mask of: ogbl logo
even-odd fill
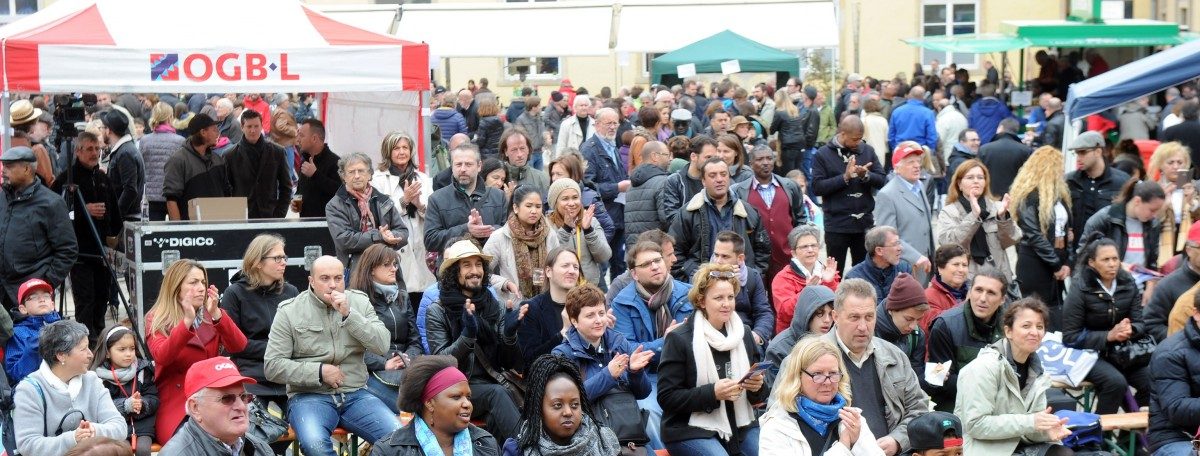
[[[223,81],[262,81],[278,71],[278,80],[285,81],[300,80],[300,75],[289,72],[287,53],[279,53],[273,60],[263,53],[223,53],[215,57],[198,53],[181,55],[177,53],[151,53],[150,58],[150,80],[155,81],[180,81],[180,74],[187,80],[195,82],[205,82],[215,77]]]

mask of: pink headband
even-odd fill
[[[422,402],[427,402],[435,396],[443,391],[456,384],[467,381],[467,377],[459,370],[453,366],[449,366],[436,373],[426,384],[422,397]]]

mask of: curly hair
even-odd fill
[[[1188,147],[1175,141],[1160,144],[1154,151],[1150,158],[1148,167],[1146,170],[1149,177],[1160,182],[1166,182],[1174,180],[1175,176],[1160,176],[1163,166],[1167,160],[1175,156],[1179,156],[1183,158],[1184,164],[1181,169],[1186,170],[1190,168],[1191,164],[1190,151]]]
[[[1019,170],[1009,191],[1010,199],[1013,203],[1013,214],[1018,221],[1022,217],[1037,217],[1039,227],[1044,231],[1048,230],[1054,218],[1053,212],[1055,203],[1060,201],[1070,210],[1071,200],[1064,177],[1064,158],[1061,151],[1051,146],[1043,146],[1035,151]],[[1036,192],[1038,196],[1038,214],[1022,214],[1024,200]]]
[[[523,405],[522,414],[523,420],[518,431],[517,443],[519,449],[537,448],[539,439],[544,429],[542,409],[542,403],[545,396],[545,387],[551,381],[560,378],[570,379],[575,385],[580,395],[580,405],[582,413],[598,424],[585,390],[582,377],[575,362],[561,355],[545,354],[538,357],[531,365],[526,376],[528,387],[527,398]],[[601,439],[600,425],[593,427],[597,439]]]

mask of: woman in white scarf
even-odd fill
[[[762,372],[745,378],[760,358],[751,333],[735,313],[735,299],[739,291],[738,275],[734,266],[705,264],[695,273],[688,299],[701,311],[667,334],[659,365],[659,401],[663,408],[662,434],[665,445],[673,456],[708,455],[758,455],[758,428],[753,405],[764,402],[769,395],[769,388],[764,384]]]

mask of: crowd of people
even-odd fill
[[[1200,101],[1191,82],[1164,91],[1156,119],[1149,97],[1092,117],[1070,143],[1063,145],[1062,84],[1074,62],[1043,56],[1037,107],[1020,119],[1006,106],[994,70],[977,82],[951,65],[884,81],[851,73],[831,95],[797,78],[742,87],[730,81],[589,92],[566,81],[544,101],[528,87],[506,107],[485,81],[455,93],[436,87],[429,142],[444,153],[442,166],[423,162],[418,139],[401,131],[382,137],[378,161],[362,151],[331,151],[307,96],[98,94],[85,129],[69,139],[56,128],[45,96],[13,103],[14,146],[4,151],[0,227],[5,393],[14,452],[52,456],[104,444],[141,455],[161,443],[161,454],[275,454],[284,448],[255,431],[265,410],[277,408],[304,454],[334,454],[334,428],[343,428],[385,455],[504,454],[614,455],[666,449],[671,455],[848,454],[1069,454],[1067,422],[1052,413],[1050,378],[1037,352],[1047,332],[1060,332],[1063,345],[1099,354],[1086,379],[1096,388],[1096,414],[1150,410],[1149,451],[1164,456],[1191,454],[1200,384],[1200,224],[1192,163],[1200,149]],[[336,252],[312,262],[307,283],[287,283],[286,238],[264,232],[251,241],[227,289],[216,289],[204,264],[187,258],[171,262],[144,322],[111,325],[105,315],[118,280],[101,260],[127,221],[187,220],[190,199],[245,195],[250,218],[325,217]],[[53,301],[69,277],[74,318],[64,318]],[[1075,169],[1066,171],[1064,150],[1074,154]]]

